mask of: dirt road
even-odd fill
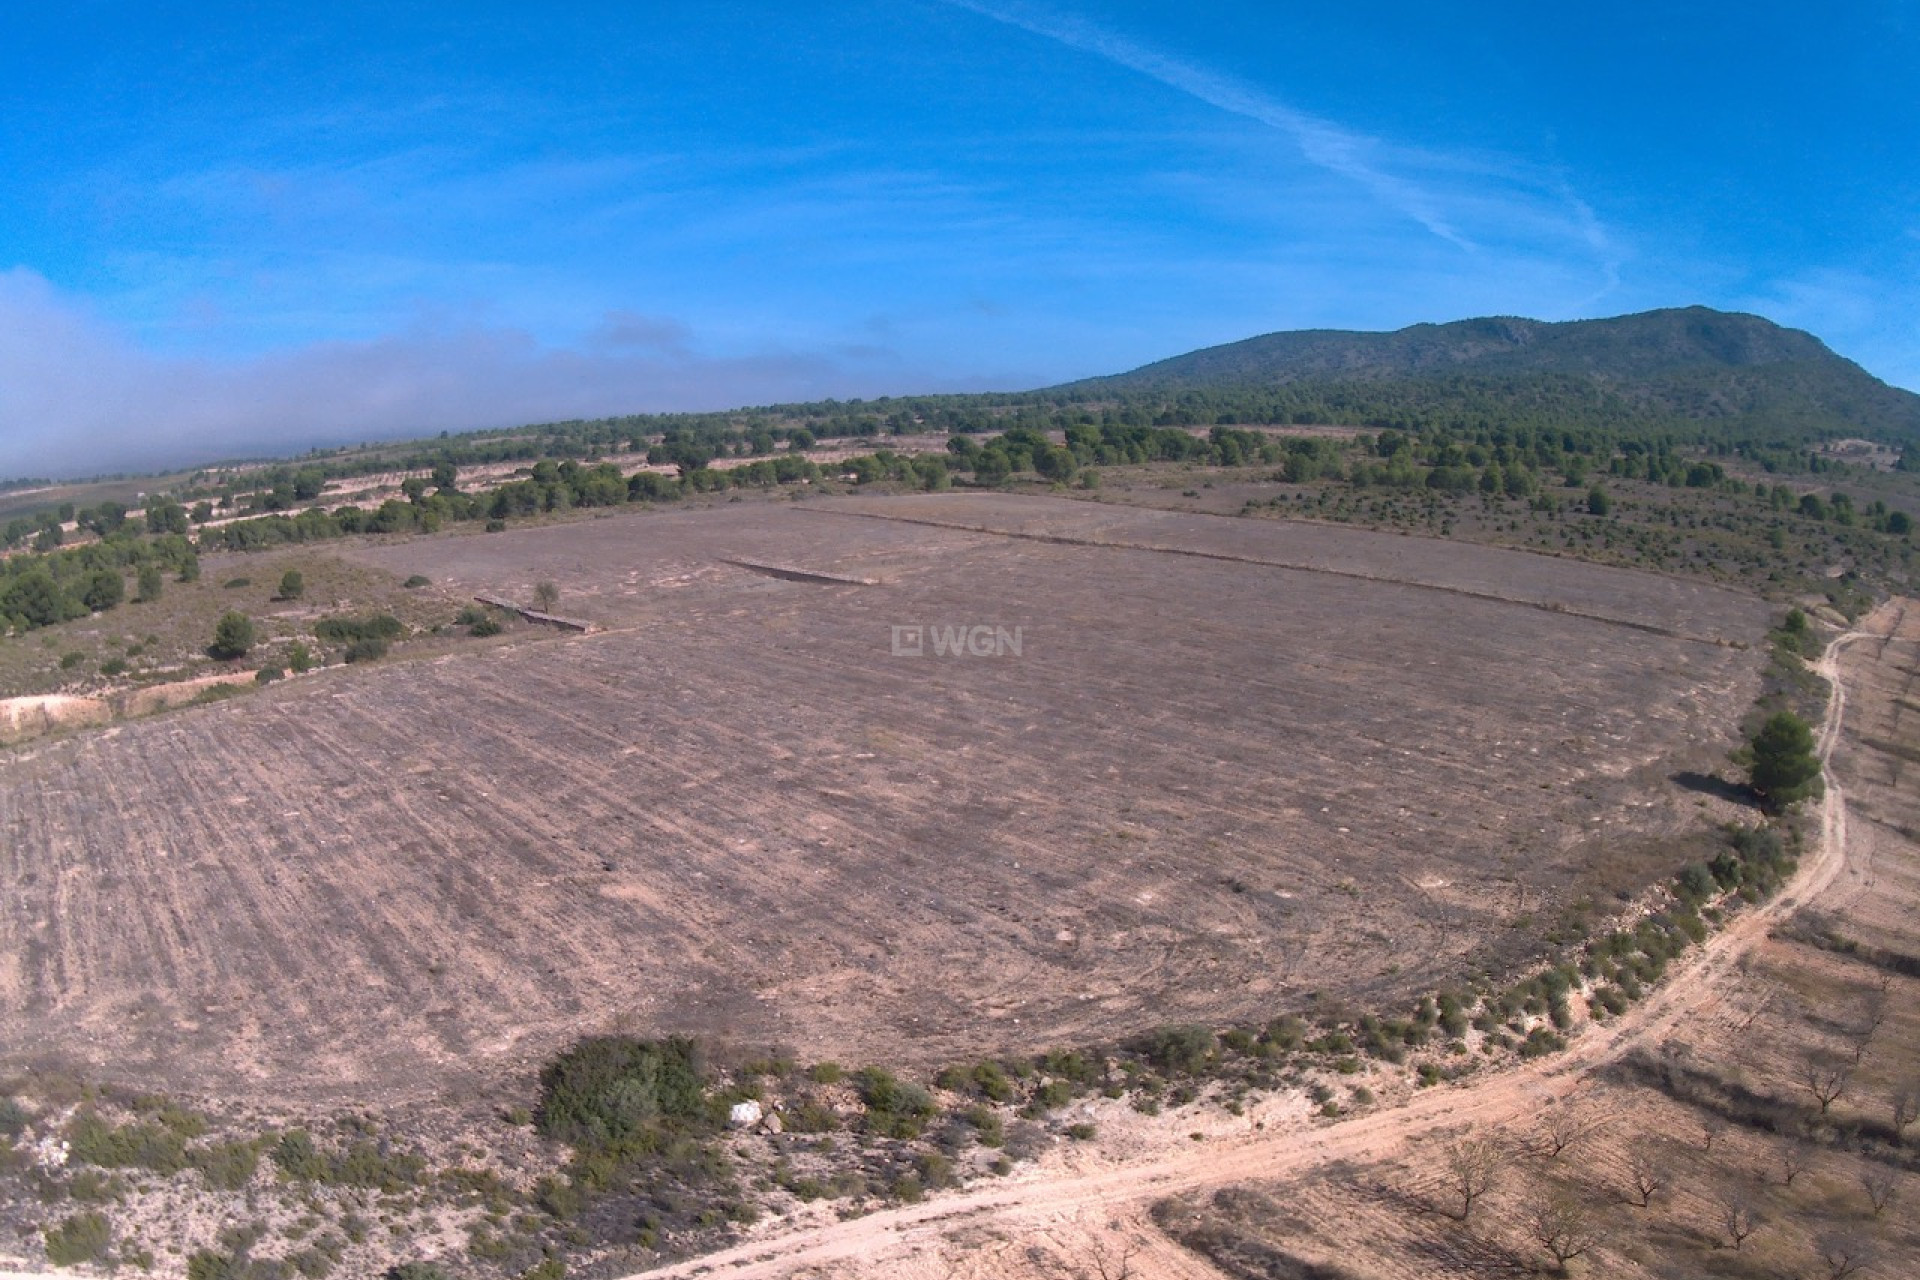
[[[1739,917],[1677,967],[1656,994],[1607,1026],[1591,1026],[1561,1055],[1453,1089],[1423,1093],[1405,1105],[1307,1131],[1255,1132],[1215,1139],[1151,1159],[1101,1166],[1097,1156],[1045,1165],[1018,1177],[917,1205],[790,1230],[775,1222],[757,1238],[728,1250],[644,1273],[648,1280],[688,1277],[764,1280],[805,1275],[965,1276],[1021,1274],[1017,1244],[1068,1234],[1084,1258],[1125,1259],[1128,1275],[1178,1280],[1220,1273],[1147,1227],[1144,1214],[1153,1201],[1184,1192],[1283,1177],[1342,1160],[1380,1161],[1427,1136],[1463,1127],[1494,1128],[1575,1092],[1600,1069],[1636,1048],[1658,1044],[1686,1019],[1710,1014],[1722,999],[1728,978],[1780,920],[1829,889],[1847,866],[1846,796],[1829,769],[1821,812],[1821,839],[1784,893]],[[1906,601],[1895,600],[1828,645],[1815,668],[1833,688],[1817,741],[1822,761],[1829,761],[1839,741],[1848,702],[1840,677],[1840,654],[1860,640],[1890,634],[1904,620]],[[957,1259],[950,1242],[962,1234],[979,1243],[961,1245]]]

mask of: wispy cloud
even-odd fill
[[[1462,251],[1479,254],[1515,220],[1551,221],[1551,233],[1597,259],[1604,280],[1593,301],[1618,284],[1620,252],[1595,212],[1560,175],[1508,162],[1490,163],[1486,158],[1426,154],[1368,136],[1296,108],[1261,89],[1141,43],[1086,18],[1027,5],[994,4],[981,0],[944,0],[948,4],[1109,61],[1216,108],[1263,125],[1287,137],[1306,161],[1363,189],[1377,201]],[[1489,227],[1485,235],[1466,224],[1475,218]]]
[[[1308,161],[1355,182],[1441,238],[1469,250],[1474,244],[1454,227],[1431,194],[1380,167],[1373,155],[1379,148],[1378,142],[1291,107],[1256,88],[1150,48],[1079,17],[1022,8],[1010,8],[968,0],[947,0],[955,6],[1100,57],[1137,72],[1217,108],[1255,121],[1290,136]]]

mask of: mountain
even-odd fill
[[[1392,332],[1314,330],[1273,333],[1162,360],[1125,373],[1057,388],[1077,394],[1284,389],[1299,398],[1330,394],[1339,401],[1383,399],[1442,413],[1509,399],[1534,411],[1554,402],[1584,413],[1601,404],[1638,419],[1710,421],[1808,437],[1848,434],[1920,441],[1920,396],[1883,383],[1808,333],[1779,326],[1761,317],[1691,306],[1603,319],[1550,323],[1510,316],[1415,325]]]

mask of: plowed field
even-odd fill
[[[1674,870],[1673,841],[1714,815],[1674,774],[1719,768],[1758,681],[1764,605],[1708,587],[1537,557],[1385,535],[1048,501],[954,496],[725,507],[367,547],[348,553],[467,591],[525,597],[543,579],[561,588],[557,611],[607,628],[589,636],[546,636],[420,661],[325,671],[229,702],[20,748],[0,761],[0,1067],[51,1061],[173,1089],[390,1100],[428,1096],[527,1067],[579,1032],[618,1024],[793,1047],[808,1056],[929,1066],[957,1056],[1108,1038],[1166,1022],[1250,1020],[1321,995],[1386,1004],[1459,973],[1526,955],[1562,906]],[[870,580],[867,585],[786,580],[729,560]],[[952,627],[986,627],[979,652],[935,653]],[[898,627],[923,627],[922,656],[895,656]]]

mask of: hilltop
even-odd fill
[[[1121,374],[1068,384],[1053,391],[1068,396],[1118,394],[1285,390],[1294,399],[1318,397],[1374,405],[1379,412],[1485,413],[1504,407],[1530,415],[1572,413],[1608,424],[1703,421],[1797,440],[1850,433],[1891,440],[1920,440],[1920,396],[1891,386],[1831,350],[1815,336],[1750,315],[1689,306],[1604,319],[1551,323],[1515,317],[1487,317],[1380,332],[1313,330],[1272,333],[1161,360]]]

